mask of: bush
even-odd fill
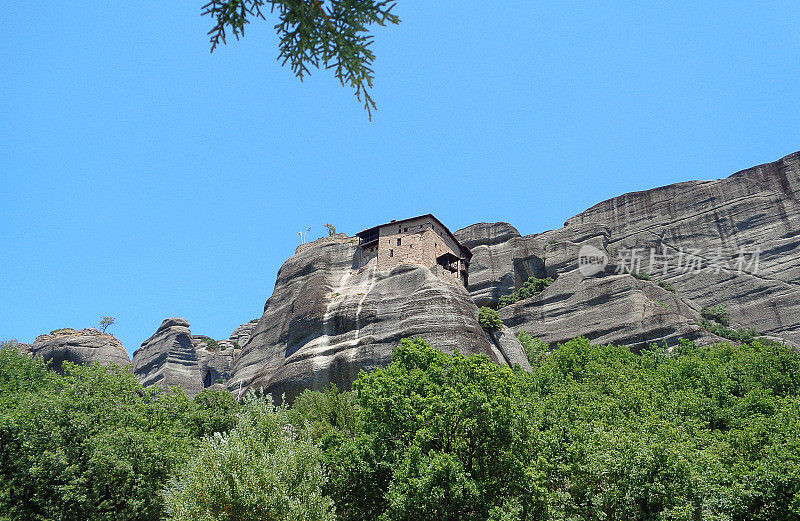
[[[706,306],[701,309],[701,316],[705,319],[711,320],[726,327],[729,323],[729,314],[726,308],[722,305],[716,305],[714,306]]]
[[[500,318],[498,311],[487,307],[481,307],[479,311],[478,319],[482,328],[487,331],[499,331],[505,326]]]
[[[532,364],[537,363],[541,356],[547,354],[550,349],[550,345],[546,342],[539,338],[534,337],[528,332],[523,330],[518,333],[517,337],[524,349],[528,361]]]
[[[671,283],[661,280],[657,281],[657,285],[668,291],[672,292],[676,291],[674,287]]]
[[[188,423],[191,429],[191,433],[194,438],[199,438],[217,433],[227,433],[237,425],[237,414],[241,411],[241,406],[230,392],[205,389],[194,398],[192,410],[189,414]]]
[[[736,342],[749,344],[755,342],[765,345],[783,345],[778,342],[763,337],[757,330],[750,328],[743,328],[733,329],[718,323],[705,319],[701,319],[700,326],[712,333],[723,338]]]
[[[651,279],[650,275],[643,271],[635,270],[631,272],[632,276],[640,280],[650,281]]]
[[[358,423],[359,409],[355,395],[351,392],[340,393],[335,385],[331,384],[328,388],[322,391],[316,391],[306,390],[296,398],[287,414],[288,419],[292,424],[297,432],[307,433],[313,440],[323,440],[326,436],[341,433],[351,437],[356,432]]]
[[[540,278],[530,277],[523,285],[521,288],[511,293],[511,294],[500,297],[498,304],[498,309],[514,303],[537,295],[553,283],[553,278]]]
[[[216,351],[220,350],[220,346],[217,340],[213,339],[209,337],[202,337],[201,342],[203,342],[207,345],[207,349],[211,351]]]

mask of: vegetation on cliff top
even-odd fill
[[[350,392],[305,392],[289,407],[252,399],[237,403],[226,393],[204,393],[192,401],[178,390],[142,389],[128,372],[113,369],[68,366],[64,376],[46,370],[44,364],[7,348],[0,351],[0,519],[246,520],[255,519],[426,520],[617,519],[648,520],[684,519],[745,520],[799,519],[800,505],[800,357],[792,348],[758,343],[701,347],[686,341],[670,353],[655,349],[636,356],[624,347],[594,346],[578,338],[550,351],[542,345],[531,346],[532,373],[494,365],[486,356],[447,355],[419,340],[403,340],[389,366],[359,376]]]

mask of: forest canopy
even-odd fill
[[[257,519],[392,520],[653,519],[763,520],[800,519],[800,355],[790,347],[758,344],[699,346],[687,341],[670,352],[655,348],[637,355],[622,347],[593,345],[579,338],[531,358],[533,372],[498,366],[484,356],[448,355],[415,338],[396,347],[391,365],[359,376],[351,391],[306,391],[290,407],[251,395],[240,404],[225,392],[206,392],[191,400],[180,390],[143,389],[125,369],[68,366],[63,376],[47,370],[43,362],[18,353],[11,343],[0,352],[0,519],[253,520]]]

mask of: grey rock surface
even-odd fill
[[[93,328],[78,330],[67,328],[53,331],[49,334],[38,336],[32,345],[27,348],[28,352],[49,362],[52,369],[62,373],[64,361],[82,365],[97,363],[104,366],[115,365],[123,367],[129,365],[131,362],[127,352],[120,341],[112,335],[101,332]]]
[[[257,321],[255,322],[249,322],[241,325],[236,328],[230,335],[229,340],[238,344],[239,348],[243,347],[248,343],[253,331],[256,327]]]
[[[194,336],[193,343],[197,357],[200,371],[201,378],[204,388],[222,385],[229,380],[232,375],[232,370],[238,351],[234,347],[234,343],[229,340],[222,340],[214,342],[209,342],[208,337]]]
[[[279,271],[275,289],[257,323],[241,324],[228,339],[212,342],[191,334],[188,322],[178,318],[167,319],[134,355],[134,371],[144,385],[181,385],[191,396],[206,388],[257,388],[292,398],[305,389],[321,389],[331,383],[347,390],[358,373],[389,363],[392,350],[402,338],[419,336],[445,352],[484,353],[497,363],[529,367],[516,334],[523,330],[553,345],[582,335],[595,343],[615,343],[639,350],[653,343],[672,346],[684,337],[702,342],[721,341],[698,326],[702,306],[722,304],[730,311],[732,327],[753,328],[773,338],[800,344],[800,152],[771,163],[744,170],[719,181],[692,181],[625,195],[604,201],[569,219],[562,228],[524,237],[509,223],[480,223],[455,232],[457,239],[472,250],[468,289],[435,277],[427,267],[408,264],[384,273],[371,266],[358,267],[356,239],[340,234],[301,245]],[[500,309],[506,328],[488,336],[477,323],[477,306],[497,306],[499,298],[520,287],[529,277],[552,277],[556,281],[539,295]],[[57,359],[64,352],[78,361],[128,360],[124,349],[103,344],[94,332],[78,346],[57,348],[56,338],[39,340],[27,351]],[[579,251],[589,247],[609,258],[608,266],[587,276],[579,267]],[[650,281],[631,276],[631,269],[649,274]],[[86,330],[65,336],[80,337]]]
[[[722,304],[731,312],[731,326],[750,328],[800,345],[800,153],[795,153],[778,161],[741,171],[724,180],[687,182],[621,196],[603,202],[568,220],[563,228],[521,238],[509,223],[480,223],[456,232],[457,238],[472,248],[473,257],[469,275],[469,292],[478,305],[496,306],[499,298],[519,287],[529,276],[558,278],[555,283],[540,295],[501,309],[501,317],[513,332],[523,329],[553,344],[580,335],[599,343],[612,342],[639,348],[651,342],[674,344],[680,338],[719,340],[696,327],[702,306]],[[585,278],[578,269],[578,253],[583,245],[590,245],[607,254],[610,262],[604,272]],[[633,270],[649,273],[651,281],[638,280],[622,273]],[[667,291],[657,285],[658,280],[673,285],[675,293]]]
[[[641,269],[672,283],[682,298],[698,306],[725,304],[731,315],[731,324],[735,327],[752,328],[800,345],[800,190],[800,153],[795,153],[778,161],[744,170],[722,180],[688,182],[625,195],[603,202],[568,220],[565,227],[588,223],[602,223],[610,229],[608,248],[612,256],[619,257],[635,248],[653,248],[677,259],[684,252],[685,265],[694,260],[704,268],[701,272],[679,269],[676,262],[669,263],[665,272],[662,263],[651,263],[649,255],[642,259]],[[758,266],[751,264],[757,257]]]
[[[236,363],[234,374],[228,386],[232,391],[241,387],[262,388],[276,396],[284,394],[291,399],[304,389],[322,389],[332,382],[342,389],[348,389],[359,372],[389,363],[392,350],[403,338],[421,337],[434,346],[447,352],[483,353],[499,364],[506,364],[504,354],[491,342],[478,323],[477,309],[462,285],[441,280],[433,275],[429,269],[418,265],[403,265],[389,272],[378,271],[373,265],[357,269],[357,245],[348,242],[323,244],[304,250],[287,260],[279,271],[274,292],[265,305],[264,313]],[[523,353],[507,354],[518,360]],[[516,347],[505,344],[510,351]]]
[[[204,389],[200,363],[190,329],[190,324],[184,318],[169,318],[164,320],[153,336],[143,342],[141,347],[135,352],[133,358],[134,372],[138,380],[145,386],[158,385],[166,388],[175,385],[180,385],[190,396],[194,396]]]
[[[705,341],[722,341],[698,326],[699,313],[687,305],[674,294],[652,283],[639,280],[628,274],[584,278],[577,270],[561,276],[549,287],[537,296],[500,309],[500,317],[514,334],[524,330],[554,346],[581,335],[594,343],[625,345],[636,351],[653,344],[674,346],[682,339]]]
[[[331,243],[357,243],[357,238],[350,238],[346,233],[339,233],[334,235],[321,237],[313,241],[301,244],[296,248],[295,253],[296,254],[321,245]]]
[[[489,337],[492,342],[500,353],[501,353],[506,364],[510,366],[518,365],[526,370],[531,370],[531,366],[528,360],[523,347],[514,332],[505,327],[502,331],[489,332]]]
[[[512,291],[531,276],[541,277],[544,273],[544,267],[541,256],[543,252],[538,242],[521,237],[517,229],[507,223],[480,223],[455,232],[457,239],[471,250],[473,255],[469,268],[469,280],[468,289],[477,306],[494,306],[500,297]],[[509,266],[513,266],[514,270],[509,270]]]

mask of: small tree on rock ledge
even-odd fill
[[[324,226],[328,231],[329,236],[333,236],[337,234],[336,227],[330,223],[326,223]]]
[[[112,316],[106,316],[102,317],[99,325],[99,329],[104,333],[105,333],[108,326],[116,324],[116,318]]]
[[[501,330],[504,326],[497,310],[485,306],[480,308],[478,318],[481,327],[488,332]]]

